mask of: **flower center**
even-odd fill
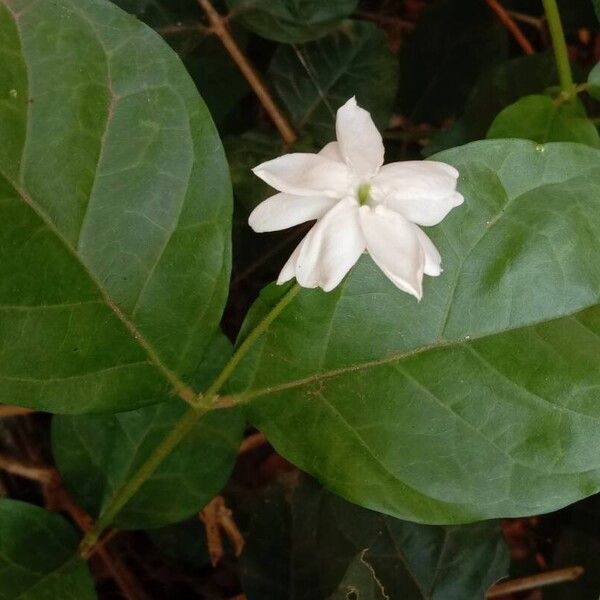
[[[371,185],[367,183],[363,183],[358,187],[357,196],[358,201],[359,205],[365,205],[368,201],[371,189]]]

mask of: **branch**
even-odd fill
[[[56,475],[54,469],[27,464],[22,462],[11,456],[3,454],[0,454],[0,469],[9,473],[15,475],[43,483],[51,483],[54,479]]]
[[[270,116],[286,144],[291,144],[296,141],[297,135],[293,128],[275,103],[270,93],[254,67],[231,35],[227,26],[227,22],[215,9],[209,0],[198,0],[200,7],[204,10],[213,31],[219,38],[227,51],[242,73],[257,96],[266,111]]]
[[[506,581],[496,584],[490,588],[486,595],[487,599],[504,597],[510,594],[565,582],[577,580],[585,571],[581,566],[575,566],[537,574],[522,578]]]
[[[34,412],[33,410],[21,407],[14,406],[8,405],[0,405],[0,418],[5,417],[20,416],[30,414]]]
[[[498,0],[486,0],[488,5],[492,9],[506,29],[510,32],[525,54],[531,55],[536,52],[529,41],[522,32],[511,16],[504,7],[500,4]]]

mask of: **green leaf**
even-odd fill
[[[600,139],[596,127],[587,117],[584,107],[579,101],[558,103],[550,97],[545,95],[531,95],[523,98],[501,111],[494,120],[487,134],[487,138],[521,138],[528,139],[542,143],[561,141],[582,143],[595,147],[600,146]]]
[[[386,127],[391,115],[397,82],[397,61],[389,49],[386,35],[369,22],[348,21],[335,32],[317,41],[294,47],[285,45],[279,47],[274,54],[270,68],[271,81],[297,128],[311,135],[317,143],[323,144],[335,139],[334,123],[336,110],[352,96],[356,96],[358,103],[370,112],[374,121],[379,128]]]
[[[0,401],[63,413],[124,410],[162,400],[167,392],[186,387],[218,325],[226,296],[230,265],[231,193],[225,158],[211,118],[179,60],[156,33],[104,0],[60,0],[39,3],[34,0],[0,0],[0,60],[3,96],[0,106],[0,187],[3,221],[0,231],[0,390]]]
[[[120,486],[128,480],[145,461],[187,409],[187,404],[175,399],[159,404],[129,412],[106,415],[62,415],[54,417],[52,423],[52,450],[59,470],[77,502],[94,516],[98,516]],[[209,412],[196,422],[192,430],[149,478],[121,511],[115,521],[115,525],[123,529],[139,529],[159,527],[182,520],[197,512],[223,488],[231,473],[243,434],[244,422],[240,409],[229,409]],[[231,354],[231,343],[223,335],[214,342],[203,369],[196,375],[195,383],[203,389],[216,375]]]
[[[337,589],[329,598],[329,600],[389,600],[389,596],[386,595],[372,567],[365,558],[366,550],[363,550],[353,559]]]
[[[526,95],[543,92],[549,87],[559,83],[554,58],[551,53],[539,53],[529,56],[524,56],[513,59],[488,70],[479,78],[469,95],[463,115],[446,130],[434,135],[431,144],[425,149],[427,155],[472,141],[485,138],[486,134],[496,115],[504,108]]]
[[[316,598],[345,598],[344,593],[352,584],[363,593],[359,598],[387,598],[407,600],[462,600],[466,598],[483,598],[488,587],[506,574],[509,557],[499,524],[495,521],[470,525],[445,527],[420,525],[398,520],[351,504],[325,491],[313,482],[303,479],[292,495],[288,490],[275,487],[264,493],[263,503],[253,510],[254,521],[246,537],[246,545],[241,559],[243,588],[249,600],[312,600]]]
[[[0,600],[91,600],[96,598],[93,582],[88,571],[86,563],[77,555],[78,537],[72,526],[62,517],[38,507],[18,501],[2,498],[0,502]]]
[[[487,5],[477,0],[440,0],[431,4],[423,13],[414,31],[403,46],[400,62],[401,66],[400,87],[398,94],[399,109],[414,122],[436,122],[463,112],[468,95],[479,75],[487,69],[508,59],[508,40],[506,31]]]
[[[600,63],[597,63],[590,72],[588,76],[588,82],[589,86],[587,90],[590,95],[596,99],[600,99]]]
[[[231,15],[245,27],[265,38],[285,43],[304,42],[322,37],[347,17],[355,10],[358,0],[329,0],[325,3],[321,0],[226,0],[227,4],[232,11]]]
[[[439,225],[426,231],[442,254],[443,275],[424,281],[424,299],[419,303],[396,289],[365,255],[335,291],[303,290],[271,326],[237,370],[235,388],[248,403],[248,416],[284,457],[316,477],[331,490],[356,503],[402,518],[431,523],[453,523],[550,511],[600,490],[600,406],[598,402],[600,341],[600,152],[585,145],[560,143],[543,145],[517,140],[487,140],[444,152],[435,158],[454,165],[460,171],[459,188],[466,200]],[[268,287],[249,314],[241,338],[286,288]]]

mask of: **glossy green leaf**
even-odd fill
[[[541,95],[531,95],[523,98],[501,111],[494,120],[487,134],[487,138],[523,138],[543,143],[560,141],[584,143],[594,147],[600,146],[600,140],[596,126],[588,119],[583,105],[579,101],[559,103],[549,96]]]
[[[597,99],[600,99],[600,63],[597,63],[590,72],[588,76],[588,84],[589,86],[587,90],[591,96]]]
[[[105,0],[0,0],[0,75],[5,94],[0,104],[0,186],[3,220],[0,230],[0,401],[58,412],[125,410],[161,400],[169,390],[187,385],[217,327],[226,295],[230,264],[230,185],[224,155],[210,116],[179,60],[158,35]]]
[[[226,0],[233,17],[245,27],[265,38],[285,43],[302,42],[317,39],[331,30],[355,10],[358,0],[328,0],[324,2],[320,0]]]
[[[449,128],[436,134],[425,150],[427,155],[486,137],[487,132],[497,114],[504,108],[527,95],[544,92],[548,88],[558,83],[554,57],[551,53],[539,53],[529,56],[522,56],[501,64],[484,72],[470,92],[464,112]]]
[[[600,308],[600,152],[585,145],[560,143],[543,145],[517,140],[488,140],[438,154],[435,158],[457,166],[460,173],[459,187],[466,200],[438,226],[426,230],[442,254],[443,275],[424,281],[424,299],[419,303],[396,289],[365,255],[335,291],[303,290],[270,327],[238,370],[236,388],[248,401],[248,416],[284,457],[313,475],[333,491],[354,502],[405,519],[434,523],[463,522],[494,517],[534,514],[555,509],[600,490],[600,406],[596,400],[600,382]],[[242,337],[284,290],[275,286],[266,289],[249,315]]]
[[[129,412],[103,415],[66,415],[54,416],[52,424],[52,450],[59,470],[75,499],[92,515],[97,516],[111,499],[117,489],[131,477],[187,410],[187,405],[176,398],[165,402]],[[202,417],[121,511],[114,522],[121,529],[139,529],[157,527],[180,521],[197,512],[220,491],[227,481],[232,470],[243,433],[244,423],[241,411],[233,409],[210,412]],[[203,390],[224,365],[231,353],[231,343],[223,336],[214,341],[204,366],[193,382]]]
[[[263,494],[263,502],[253,510],[253,523],[246,537],[246,545],[241,559],[243,588],[249,600],[313,600],[317,598],[345,598],[344,593],[353,586],[360,591],[359,598],[384,598],[408,600],[456,600],[483,598],[487,588],[500,578],[506,575],[509,557],[499,524],[494,522],[448,527],[420,525],[403,521],[353,505],[325,491],[313,482],[303,480],[293,492],[276,487]]]
[[[379,128],[385,128],[391,115],[397,82],[397,61],[389,49],[387,36],[374,25],[366,22],[348,21],[333,33],[317,41],[297,46],[280,46],[275,52],[270,68],[271,81],[298,129],[311,135],[317,143],[324,144],[335,138],[334,122],[337,109],[351,97],[356,96],[358,103],[370,112],[373,119]]]
[[[399,110],[414,122],[434,122],[462,113],[469,93],[477,78],[487,69],[508,59],[508,34],[486,3],[475,0],[439,0],[431,4],[422,14],[415,29],[403,44],[400,60],[401,69],[398,99]]]
[[[61,516],[30,504],[3,498],[0,502],[0,600],[93,600],[96,596],[93,583],[85,563],[77,553],[79,538],[72,526]]]

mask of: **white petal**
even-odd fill
[[[413,295],[420,300],[422,296],[422,281],[425,265],[425,254],[417,232],[417,227],[408,221],[401,215],[381,205],[374,208],[367,206],[361,206],[359,211],[361,226],[366,240],[367,248],[373,260],[390,280],[400,289]]]
[[[348,169],[346,165],[326,157],[315,154],[305,153],[291,153],[263,163],[253,169],[254,174],[279,191],[297,195],[308,196],[323,195],[335,198],[340,198],[348,186]]]
[[[461,194],[456,191],[458,172],[452,167],[443,163],[432,161],[407,161],[394,163],[383,166],[372,182],[373,187],[372,194],[379,202],[400,213],[409,220],[420,225],[429,226],[439,223],[448,213],[451,209],[461,204],[464,200]]]
[[[301,248],[305,241],[307,236],[305,236],[297,246],[288,260],[285,264],[281,271],[277,280],[277,284],[280,285],[286,282],[295,277],[296,271],[296,265],[297,261]]]
[[[338,109],[336,121],[336,133],[341,153],[351,170],[361,178],[369,178],[376,174],[383,163],[384,157],[384,148],[382,138],[371,118],[369,112],[359,107],[354,96]]]
[[[317,222],[302,242],[296,262],[296,277],[300,285],[304,287],[321,287],[325,292],[330,291],[337,286],[359,258],[365,248],[365,242],[358,219],[358,205],[353,199],[345,199],[336,204],[324,217]]]
[[[327,144],[319,151],[319,155],[329,159],[344,163],[345,162],[340,150],[339,143],[335,141]]]
[[[335,204],[336,200],[322,196],[301,196],[282,193],[278,193],[265,200],[256,207],[249,216],[249,224],[255,232],[264,232],[285,229],[304,222],[320,218]]]
[[[440,275],[442,271],[441,264],[441,257],[437,249],[429,237],[417,226],[415,226],[420,243],[425,255],[424,274],[431,276],[436,276]]]

